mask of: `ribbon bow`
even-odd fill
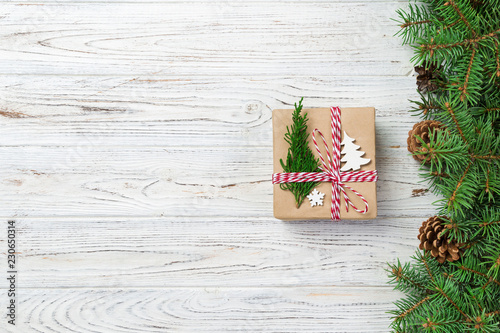
[[[347,212],[350,204],[357,212],[364,214],[368,211],[368,202],[361,194],[343,183],[348,182],[375,182],[379,178],[376,170],[340,172],[340,157],[341,121],[340,119],[341,111],[339,107],[331,107],[332,150],[331,155],[326,141],[320,130],[314,129],[312,136],[315,147],[322,162],[320,169],[324,172],[303,172],[281,173],[274,173],[272,181],[273,184],[296,182],[331,182],[332,186],[331,220],[340,220],[340,192],[342,192],[345,202]],[[363,200],[366,209],[361,210],[356,207],[349,198],[346,192],[345,188],[350,190]],[[327,153],[328,165],[325,161],[316,141],[316,133],[319,133],[323,141]]]

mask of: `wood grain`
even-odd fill
[[[422,220],[435,213],[430,203],[435,200],[417,175],[419,167],[406,152],[407,131],[418,120],[408,114],[409,99],[417,99],[409,49],[401,46],[401,40],[393,36],[398,30],[395,11],[407,1],[265,0],[210,1],[194,0],[89,0],[7,1],[0,2],[0,218],[17,220],[18,268],[18,326],[13,330],[0,323],[0,332],[225,332],[229,331],[316,332],[387,332],[390,318],[387,312],[401,295],[386,286],[386,262],[408,259],[416,250],[416,231]],[[307,106],[374,106],[377,110],[377,147],[379,219],[371,221],[307,221],[283,222],[272,218],[272,168],[271,109],[290,107],[303,95]],[[0,278],[0,307],[5,308],[7,280]],[[5,233],[0,233],[0,253],[5,253]]]
[[[313,223],[305,221],[284,222],[268,218],[204,218],[184,217],[162,218],[88,218],[17,218],[20,288],[31,288],[174,287],[266,287],[274,288],[309,286],[386,286],[387,262],[394,262],[396,258],[407,259],[414,254],[418,241],[416,236],[423,218],[387,218],[369,221],[345,221],[334,223],[327,221],[317,221]],[[7,281],[2,280],[0,287],[6,287]]]
[[[0,122],[2,126],[0,133],[0,145],[15,146],[86,146],[90,145],[123,146],[229,146],[249,146],[272,147],[271,110],[278,108],[290,108],[303,96],[305,105],[312,107],[321,107],[326,105],[359,106],[375,106],[377,111],[377,146],[406,146],[406,134],[417,119],[406,112],[411,108],[408,98],[417,99],[419,95],[406,93],[415,89],[415,77],[267,77],[223,77],[219,78],[195,77],[174,79],[166,77],[151,76],[134,78],[112,77],[31,76],[27,79],[22,76],[0,76]]]
[[[1,74],[148,75],[188,76],[205,75],[212,77],[247,75],[325,76],[336,75],[402,75],[410,71],[410,50],[400,47],[401,41],[392,35],[398,31],[398,26],[390,19],[396,17],[395,10],[401,6],[401,2],[373,2],[369,4],[358,2],[269,2],[265,5],[258,2],[243,2],[216,1],[195,3],[184,2],[146,3],[123,2],[79,3],[47,2],[37,6],[1,3],[0,37],[8,47],[0,47]]]
[[[6,329],[6,332],[169,332],[259,332],[263,331],[284,332],[387,332],[389,317],[385,312],[393,308],[391,300],[400,295],[389,288],[363,288],[359,287],[345,288],[330,287],[324,288],[244,288],[219,288],[105,289],[93,289],[71,290],[64,289],[22,290],[19,307],[23,313],[16,331]]]
[[[253,216],[272,216],[272,186],[270,180],[272,172],[272,151],[268,148],[251,147],[231,149],[220,147],[205,149],[145,147],[137,148],[115,148],[83,146],[79,147],[0,147],[0,170],[3,176],[0,182],[4,205],[0,206],[0,216],[220,216]],[[417,174],[418,164],[409,157],[405,148],[378,148],[377,153],[377,168],[380,173],[380,179],[377,183],[379,217],[398,216],[428,216],[434,209],[428,205],[434,198],[427,194],[415,198],[412,191],[423,187]]]
[[[6,3],[13,3],[19,6],[36,6],[48,4],[56,2],[59,3],[90,3],[94,2],[101,3],[105,2],[106,3],[139,3],[143,4],[160,3],[172,3],[181,2],[178,0],[109,0],[104,1],[100,0],[29,0],[20,2],[19,0],[2,0]],[[273,2],[298,3],[296,2],[305,3],[335,3],[333,2],[341,3],[345,0],[276,0]],[[228,1],[214,0],[213,2],[230,5],[232,3],[267,3],[269,0],[234,0]],[[405,0],[373,0],[369,2],[391,2],[389,3],[399,2],[403,5],[408,2]],[[201,3],[206,2],[206,0],[182,0],[183,3]],[[349,2],[358,2],[362,3],[367,1],[364,0],[352,0]]]

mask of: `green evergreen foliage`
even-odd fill
[[[307,113],[301,114],[303,97],[297,106],[295,102],[295,109],[292,116],[292,125],[287,127],[287,132],[284,139],[289,145],[286,161],[285,164],[281,158],[280,163],[285,173],[294,172],[320,172],[319,165],[319,159],[314,157],[314,155],[308,144],[309,140],[309,136],[307,132]],[[294,195],[297,209],[318,183],[316,182],[304,182],[302,183],[286,183],[280,184],[281,189],[291,191]]]
[[[409,6],[408,11],[399,10],[401,29],[400,33],[405,44],[411,45],[416,52],[412,60],[416,65],[438,64],[440,69],[436,81],[438,89],[421,95],[421,99],[414,102],[414,112],[424,119],[438,120],[445,125],[445,130],[432,133],[428,144],[421,140],[424,150],[418,153],[430,155],[430,164],[422,166],[423,176],[429,183],[431,190],[442,198],[436,202],[438,215],[447,216],[446,231],[448,237],[462,244],[461,257],[457,262],[440,264],[426,251],[418,251],[409,264],[390,264],[390,278],[395,287],[406,294],[405,298],[395,303],[398,309],[392,312],[394,319],[391,325],[394,332],[500,332],[500,62],[499,58],[500,20],[500,0],[426,0]]]

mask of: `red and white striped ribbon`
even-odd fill
[[[273,173],[272,183],[276,184],[298,182],[332,182],[332,195],[331,216],[332,220],[340,220],[340,191],[343,194],[347,212],[350,204],[357,212],[364,214],[368,211],[368,202],[361,194],[343,183],[348,182],[375,182],[379,178],[376,170],[340,172],[340,159],[341,119],[340,121],[341,112],[339,107],[331,107],[332,150],[332,155],[331,155],[324,137],[319,129],[314,129],[312,136],[315,147],[322,162],[320,169],[324,172],[307,172]],[[365,205],[365,209],[361,210],[356,207],[349,198],[346,192],[346,188],[350,190],[362,199]],[[316,132],[320,135],[326,150],[328,163],[324,159],[316,140]]]

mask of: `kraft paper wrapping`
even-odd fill
[[[368,164],[361,166],[361,170],[376,170],[375,155],[375,109],[371,107],[362,108],[341,108],[341,122],[342,140],[344,130],[350,137],[355,139],[354,143],[360,146],[359,150],[364,151],[363,157],[371,160]],[[296,208],[294,196],[290,191],[282,191],[279,184],[273,184],[274,200],[274,216],[279,219],[288,220],[331,219],[331,201],[332,195],[330,182],[322,182],[315,186],[317,190],[325,194],[323,206],[310,207],[309,199],[305,199],[300,208]],[[273,161],[274,173],[284,172],[280,163],[280,159],[286,160],[289,145],[284,139],[286,128],[292,124],[292,109],[278,109],[273,111]],[[346,213],[344,197],[341,193],[340,219],[352,219],[363,220],[377,218],[376,182],[351,182],[346,184],[360,193],[368,201],[369,209],[367,213],[363,214],[356,212],[351,206]],[[315,156],[319,158],[311,136],[312,131],[317,128],[322,132],[327,142],[330,153],[332,149],[332,140],[330,122],[330,108],[316,108],[312,109],[303,109],[302,112],[308,112],[308,122],[309,145]],[[363,210],[365,206],[362,200],[350,190],[346,189],[349,198],[357,208]],[[317,135],[318,144],[325,159],[327,161],[325,148],[319,135]],[[341,162],[342,167],[345,162]]]

